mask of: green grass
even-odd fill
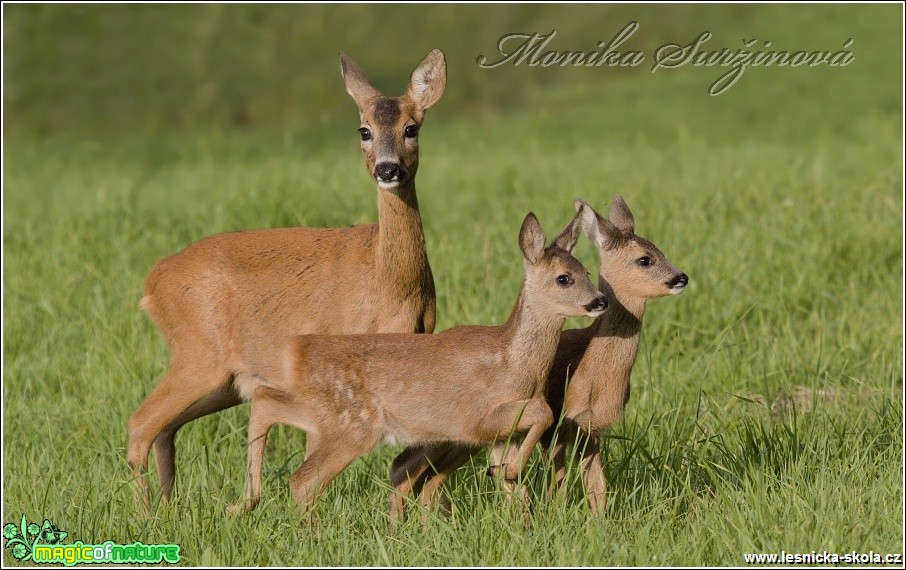
[[[655,242],[692,279],[687,293],[650,303],[626,414],[603,441],[611,495],[606,514],[591,517],[573,473],[565,495],[537,504],[530,529],[484,472],[484,454],[448,484],[455,512],[449,522],[433,515],[425,531],[412,519],[391,536],[386,512],[387,470],[398,447],[382,447],[352,465],[331,486],[320,503],[318,528],[300,519],[287,494],[287,479],[301,459],[305,436],[291,428],[277,428],[268,442],[263,503],[251,515],[230,519],[223,510],[244,492],[246,406],[193,422],[177,436],[179,474],[175,501],[144,518],[133,508],[125,459],[126,421],[167,367],[166,345],[138,305],[145,275],[156,260],[208,234],[242,228],[363,223],[375,219],[374,191],[359,162],[353,106],[342,90],[330,47],[328,85],[344,112],[322,123],[305,103],[294,109],[312,122],[261,122],[241,131],[218,123],[214,111],[188,127],[126,134],[80,124],[46,137],[42,121],[5,137],[3,311],[3,522],[48,518],[74,540],[181,544],[184,564],[219,565],[741,565],[744,552],[903,552],[903,210],[900,22],[893,7],[808,9],[801,7],[746,7],[747,20],[731,10],[682,12],[684,26],[668,37],[691,38],[706,25],[723,32],[719,45],[734,45],[748,26],[793,45],[834,47],[855,36],[857,62],[844,69],[753,69],[725,96],[706,96],[716,70],[684,68],[669,73],[581,71],[547,87],[531,87],[508,109],[475,109],[461,93],[431,109],[422,133],[418,186],[438,295],[438,330],[462,323],[495,323],[507,318],[522,274],[515,238],[525,212],[533,209],[550,237],[569,220],[576,195],[605,212],[613,193],[622,193],[635,215],[637,232]],[[506,28],[465,30],[469,49],[450,57],[452,83]],[[506,94],[509,76],[490,72],[468,80]],[[390,80],[398,84],[429,46],[406,54]],[[536,456],[529,467],[538,494],[546,465]],[[598,267],[590,246],[583,242],[577,254],[593,272]],[[382,66],[363,57],[366,70]],[[79,115],[63,108],[59,120]]]

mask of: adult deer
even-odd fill
[[[446,85],[446,66],[442,51],[432,50],[414,70],[404,96],[384,97],[368,80],[361,68],[343,53],[339,58],[346,89],[359,108],[361,147],[367,172],[376,181],[379,223],[341,228],[285,228],[225,233],[207,237],[158,262],[148,276],[141,305],[158,326],[170,349],[170,364],[166,375],[129,419],[128,462],[134,473],[137,497],[150,507],[150,494],[144,474],[152,444],[164,499],[170,496],[175,475],[174,435],[185,423],[243,402],[259,382],[277,379],[281,372],[279,355],[288,337],[307,333],[340,334],[375,332],[432,333],[435,325],[435,293],[414,182],[418,166],[418,134],[427,109],[439,100]]]
[[[587,443],[575,454],[581,464],[581,475],[592,512],[601,512],[606,505],[607,486],[600,458],[599,436],[619,419],[629,398],[629,381],[640,338],[646,303],[649,299],[682,293],[689,278],[674,267],[654,244],[634,233],[634,218],[623,198],[617,194],[611,204],[609,219],[602,219],[587,203],[577,200],[576,207],[584,232],[597,249],[600,257],[599,286],[610,302],[610,309],[586,328],[566,330],[562,334],[548,382],[547,399],[556,417],[562,417],[559,427],[548,430],[540,442],[546,448],[552,447],[558,485],[565,475],[566,447],[574,444],[581,432],[587,437]],[[391,516],[395,519],[404,514],[405,496],[411,492],[418,494],[422,505],[432,506],[445,479],[481,449],[449,446],[427,448],[409,447],[394,460],[391,470],[391,482],[395,489],[390,498]],[[497,444],[491,451],[491,464],[506,463],[513,450]],[[524,497],[526,488],[507,481],[509,489]]]
[[[312,507],[323,488],[355,459],[369,451],[382,440],[421,444],[451,441],[471,445],[487,444],[515,433],[525,436],[506,464],[491,468],[509,481],[518,478],[536,443],[554,419],[544,398],[545,386],[566,316],[599,316],[607,306],[606,298],[592,285],[583,266],[570,254],[578,235],[576,219],[545,249],[545,237],[533,213],[524,220],[518,239],[524,260],[525,278],[509,320],[499,326],[459,326],[434,335],[382,334],[329,336],[311,335],[295,337],[286,348],[282,362],[287,369],[279,380],[260,384],[253,393],[249,426],[249,475],[245,502],[230,507],[231,512],[253,509],[259,502],[261,473],[266,437],[272,424],[285,423],[306,431],[306,459],[291,477],[291,492],[294,500],[305,508]]]

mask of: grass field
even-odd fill
[[[320,501],[318,527],[301,521],[287,494],[288,476],[301,460],[305,436],[291,428],[277,427],[267,445],[263,503],[251,515],[230,519],[223,510],[244,492],[246,405],[194,422],[179,432],[177,498],[145,519],[133,508],[125,459],[126,421],[167,368],[167,349],[150,320],[137,308],[145,275],[156,260],[212,233],[246,228],[364,223],[376,218],[374,190],[359,161],[354,107],[343,92],[333,49],[324,51],[338,114],[322,121],[311,105],[300,104],[298,122],[264,121],[240,128],[206,114],[203,122],[132,133],[116,132],[114,119],[96,129],[80,124],[75,109],[56,116],[77,126],[55,130],[30,111],[5,135],[3,217],[3,523],[48,518],[74,540],[180,544],[184,565],[742,565],[745,552],[903,552],[903,263],[901,7],[786,7],[686,11],[676,36],[688,42],[706,25],[721,33],[715,44],[736,46],[751,24],[758,38],[786,38],[786,46],[835,49],[854,36],[856,60],[849,68],[751,69],[727,94],[709,98],[706,89],[718,70],[685,68],[666,72],[577,70],[560,81],[527,83],[517,105],[505,102],[509,70],[474,75],[474,55],[491,51],[503,28],[464,30],[467,48],[449,51],[451,87],[460,76],[501,96],[496,108],[470,105],[468,93],[457,92],[430,111],[420,137],[421,163],[417,183],[438,296],[438,331],[460,323],[490,324],[507,318],[522,277],[516,235],[525,212],[533,209],[550,236],[572,216],[572,197],[580,196],[604,213],[614,193],[622,194],[635,214],[637,232],[655,242],[692,281],[683,295],[650,303],[626,414],[603,442],[611,499],[604,517],[591,517],[574,475],[564,496],[538,503],[529,529],[485,472],[485,454],[460,471],[448,485],[454,509],[450,521],[434,515],[424,531],[411,519],[391,536],[386,508],[388,466],[399,447],[382,447],[349,467]],[[398,47],[390,75],[375,54],[361,56],[364,68],[388,75],[388,91],[400,91],[407,73],[433,44],[414,51]],[[539,493],[546,465],[536,455],[529,472]],[[592,248],[582,241],[577,254],[593,272],[598,268]],[[625,9],[604,27],[616,30],[627,18]],[[28,106],[5,97],[6,110]],[[17,563],[5,549],[4,564]]]

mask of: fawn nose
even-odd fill
[[[376,165],[375,170],[375,176],[379,181],[386,182],[401,180],[403,171],[398,163],[388,162],[381,162]]]
[[[602,296],[596,298],[590,303],[584,307],[588,313],[599,313],[604,311],[608,307],[608,302],[606,297]]]
[[[687,285],[689,280],[688,276],[684,273],[681,273],[675,277],[668,282],[667,286],[672,289],[682,289]]]

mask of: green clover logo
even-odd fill
[[[17,525],[13,523],[7,523],[3,528],[3,537],[7,539],[12,539],[18,536],[19,531]]]
[[[25,559],[26,555],[30,553],[28,548],[24,544],[20,543],[14,545],[12,549],[12,553],[15,558],[19,560]]]
[[[9,548],[14,558],[21,561],[26,561],[31,559],[34,548],[38,543],[45,543],[51,545],[58,544],[68,536],[67,532],[59,530],[46,518],[41,526],[35,523],[29,523],[24,513],[20,524],[10,523],[5,524],[2,531],[5,541],[5,548]]]

